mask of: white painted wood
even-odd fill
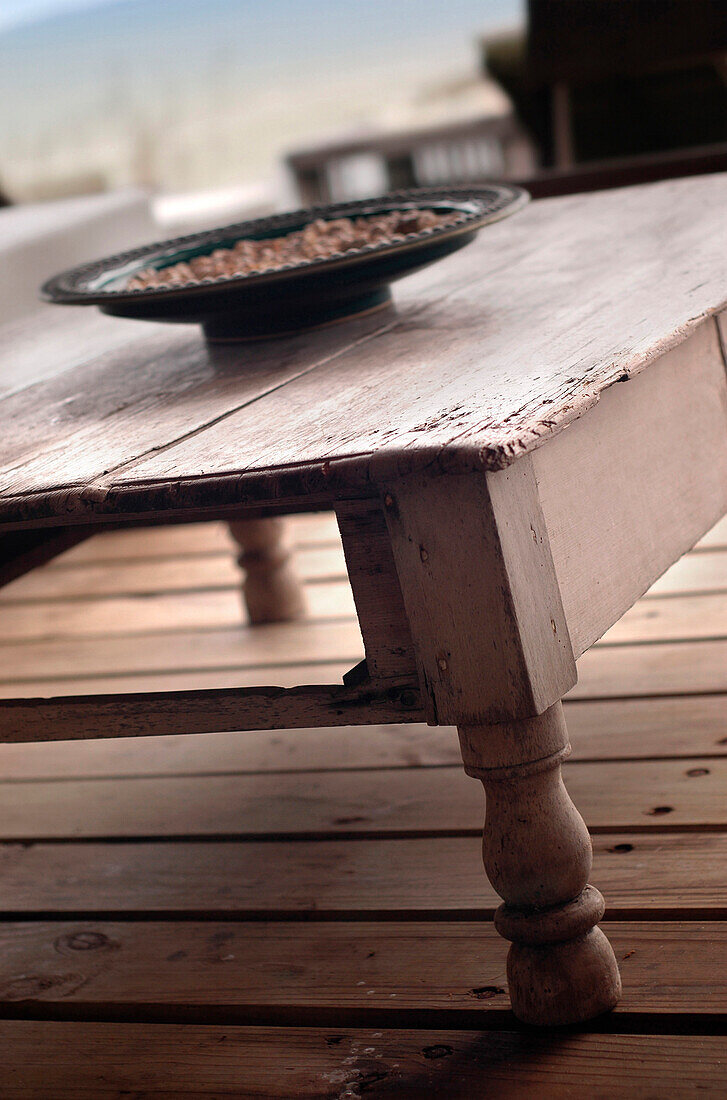
[[[573,648],[577,657],[608,629],[680,555],[686,552],[727,510],[727,380],[714,321],[706,321],[685,341],[640,375],[608,389],[595,407],[533,454],[532,459]]]
[[[429,721],[436,723],[480,724],[539,714],[561,698],[575,682],[575,665],[529,457],[509,469],[489,474],[440,476],[414,475],[391,484],[384,495],[384,508],[422,682],[430,699]]]
[[[368,674],[374,679],[414,674],[415,658],[411,635],[386,523],[380,501],[338,501],[336,510],[352,592],[365,649]]]

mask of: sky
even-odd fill
[[[93,7],[116,2],[118,0],[2,0],[0,7],[0,29],[5,29],[12,26],[41,19],[73,10],[78,10],[84,7]]]

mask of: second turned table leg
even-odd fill
[[[242,591],[250,622],[256,624],[296,620],[304,616],[306,607],[302,585],[293,568],[291,551],[285,536],[285,521],[279,517],[236,521],[229,523],[230,533],[241,549],[237,560],[244,572]]]

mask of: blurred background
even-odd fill
[[[0,200],[16,211],[0,223],[0,250],[14,225],[14,240],[53,224],[49,201],[68,222],[96,222],[95,235],[76,234],[78,259],[165,233],[184,232],[307,203],[360,197],[397,187],[500,178],[523,181],[536,196],[727,168],[727,4],[719,0],[423,0],[0,0]],[[17,207],[44,203],[41,220],[20,217]],[[77,256],[56,247],[49,270]]]
[[[398,125],[407,126],[437,114],[498,111],[504,98],[480,79],[477,34],[496,25],[518,25],[524,16],[521,0],[451,0],[445,5],[427,0],[316,0],[72,0],[2,0],[0,16],[0,187],[13,202],[34,201],[137,185],[165,195],[228,190],[228,202],[276,202],[286,197],[281,157],[301,144]],[[373,167],[358,166],[365,184],[382,183]]]

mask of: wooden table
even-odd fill
[[[332,508],[337,514],[367,658],[337,684],[0,701],[0,738],[15,741],[412,721],[458,725],[465,768],[487,789],[484,866],[503,901],[495,925],[511,943],[508,967],[512,1005],[522,1020],[549,1025],[585,1019],[613,1006],[621,988],[613,952],[597,926],[604,900],[587,882],[592,858],[588,832],[562,784],[560,765],[569,748],[560,700],[576,681],[575,660],[727,510],[727,385],[724,350],[727,289],[727,179],[713,176],[535,203],[517,217],[486,230],[475,245],[407,281],[398,295],[398,310],[294,338],[251,345],[205,346],[197,331],[138,325],[67,311],[1,330],[0,565],[4,582],[108,525],[140,525],[224,518],[234,523],[254,588],[271,596],[259,619],[301,612],[271,518],[285,513]]]

